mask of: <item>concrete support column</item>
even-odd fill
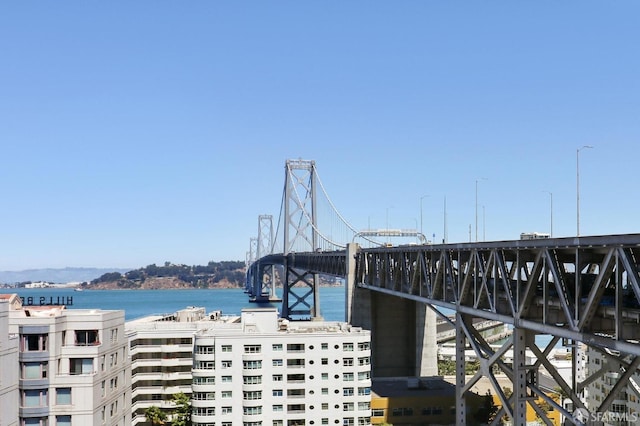
[[[437,360],[437,343],[436,314],[432,309],[428,308],[426,304],[416,303],[416,333],[415,337],[416,341],[416,375],[421,377],[438,375]]]
[[[355,274],[356,270],[356,254],[358,253],[359,245],[355,243],[351,243],[347,245],[346,252],[346,266],[345,289],[345,321],[352,324],[352,312],[353,306],[352,306],[354,295],[354,291],[356,287],[356,278]]]

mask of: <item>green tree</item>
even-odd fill
[[[164,425],[167,419],[167,414],[163,411],[157,406],[149,406],[145,411],[145,416],[147,420],[151,422],[152,425]]]
[[[190,399],[187,395],[182,392],[178,393],[173,395],[172,401],[176,406],[174,413],[172,422],[172,426],[191,426],[191,410]]]

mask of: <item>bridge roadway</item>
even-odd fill
[[[605,412],[640,365],[640,234],[627,234],[529,240],[367,248],[352,244],[342,251],[298,253],[268,256],[259,260],[313,273],[345,277],[347,281],[346,320],[353,324],[371,328],[373,345],[380,344],[373,354],[374,376],[408,373],[391,362],[413,362],[417,374],[425,373],[424,362],[433,362],[433,355],[410,354],[411,350],[433,351],[428,342],[419,340],[420,329],[416,335],[398,332],[407,328],[408,321],[414,321],[417,328],[424,327],[425,315],[419,306],[428,306],[446,320],[439,307],[455,311],[456,343],[461,355],[465,347],[472,346],[481,361],[481,371],[470,380],[464,378],[464,356],[458,357],[457,424],[465,424],[464,394],[483,375],[491,378],[496,367],[512,379],[514,392],[508,399],[494,379],[495,392],[502,401],[503,408],[498,416],[508,414],[515,424],[526,424],[525,407],[528,402],[545,419],[544,413],[532,400],[532,396],[540,397],[571,419],[571,414],[542,392],[536,384],[537,370],[542,366],[549,370],[561,389],[573,400],[574,407],[585,408],[579,397],[584,388],[605,372],[586,372],[584,366],[575,360],[587,346],[619,362],[624,373],[599,407],[590,407],[591,411]],[[572,383],[566,383],[549,363],[546,356],[561,338],[574,342],[574,371]],[[514,334],[501,349],[494,352],[471,324],[478,318],[502,322],[513,326]],[[539,349],[534,342],[536,333],[554,336],[547,348]],[[512,347],[515,354],[513,365],[505,365],[499,357]],[[528,348],[539,357],[534,365],[527,365],[523,354]],[[407,342],[404,352],[398,343],[401,338]],[[393,345],[393,352],[385,348]]]

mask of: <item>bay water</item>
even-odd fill
[[[51,288],[18,289],[4,288],[0,290],[0,294],[17,293],[25,302],[29,297],[34,305],[39,305],[42,299],[46,303],[57,303],[72,300],[72,305],[67,303],[67,309],[88,309],[125,310],[125,321],[155,314],[170,314],[190,306],[204,307],[207,312],[219,310],[224,315],[240,315],[242,308],[254,308],[267,305],[251,303],[247,294],[241,289],[182,289],[160,290],[92,290],[76,291],[72,288],[50,287]],[[321,314],[326,321],[345,321],[345,288],[341,286],[320,288],[320,308]],[[280,303],[270,304],[280,310]]]

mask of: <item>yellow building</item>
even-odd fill
[[[441,377],[420,378],[408,377],[398,377],[394,378],[372,378],[371,398],[371,424],[376,425],[410,426],[437,425],[455,425],[455,385]],[[467,425],[479,425],[487,423],[486,415],[488,408],[492,405],[499,410],[501,402],[496,394],[491,394],[492,403],[487,402],[487,393],[488,387],[480,386],[474,386],[467,396]],[[547,415],[554,425],[560,425],[560,413],[547,405],[546,408],[551,408]],[[533,422],[537,420],[538,416],[531,406],[527,404],[527,422]],[[539,399],[538,404],[545,408],[543,400]]]
[[[440,377],[427,378],[400,377],[396,378],[376,378],[372,380],[371,423],[375,425],[386,424],[411,426],[434,425],[455,425],[455,386]],[[476,394],[471,394],[467,399],[467,424],[471,425],[484,423],[478,418],[486,398]]]

